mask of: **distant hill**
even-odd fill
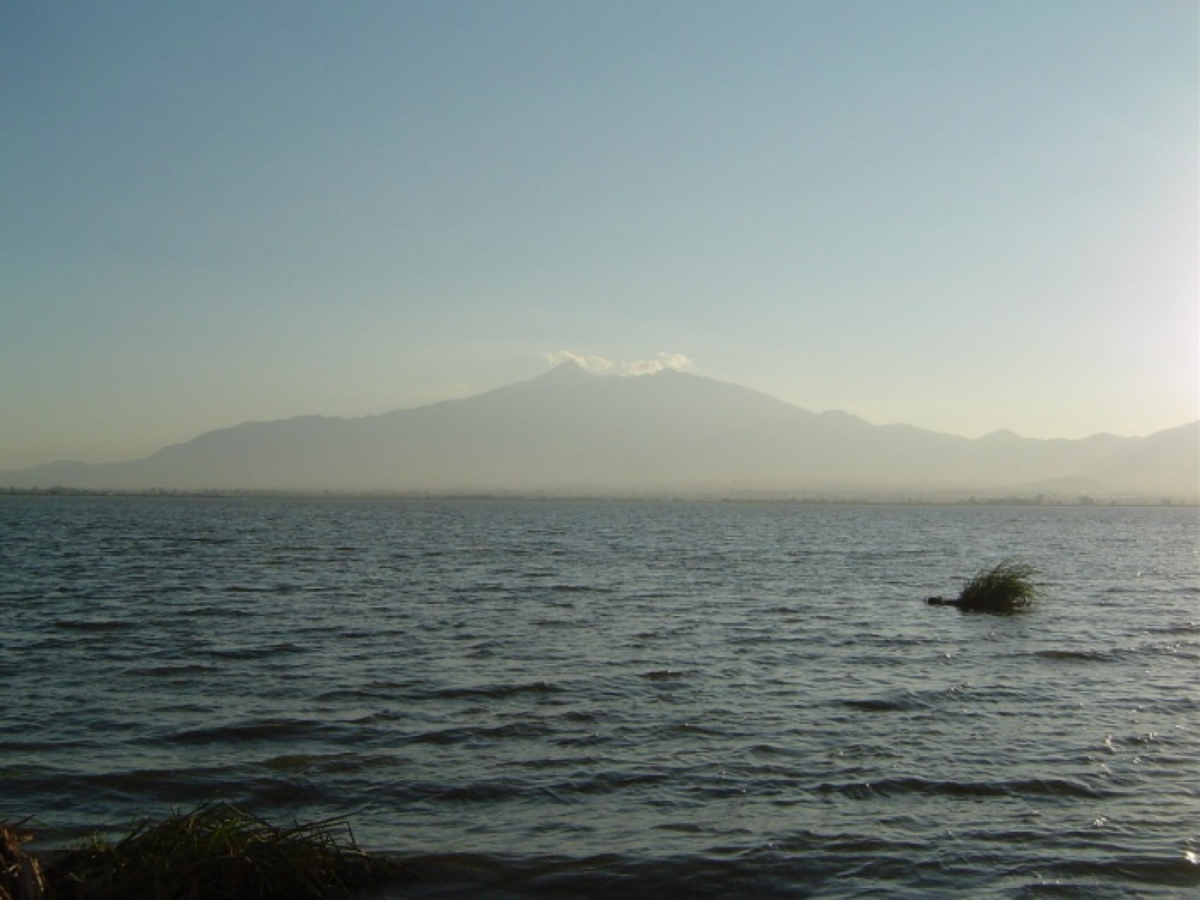
[[[209,432],[140,460],[110,464],[60,463],[0,474],[0,488],[61,487],[104,490],[227,490],[571,493],[575,494],[648,493],[739,495],[760,493],[927,494],[1079,493],[1149,499],[1200,500],[1200,421],[1139,439],[1100,435],[1081,440],[1035,440],[1002,431],[973,440],[902,425],[876,426],[845,412],[814,413],[740,386],[670,370],[635,378],[595,376],[568,362],[537,378],[469,397],[376,416],[347,419],[313,416],[244,424]]]

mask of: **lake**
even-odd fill
[[[223,796],[277,822],[346,816],[361,847],[405,858],[419,878],[385,897],[1192,897],[1200,888],[1200,510],[1176,507],[1041,507],[538,500],[458,500],[0,496],[0,680],[0,820],[35,816],[35,852]],[[926,605],[928,594],[954,594],[967,576],[1006,557],[1035,565],[1044,599],[1029,613],[1000,617]]]

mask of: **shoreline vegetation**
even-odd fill
[[[918,505],[1071,507],[1114,506],[1151,507],[1200,507],[1200,503],[1184,497],[1037,493],[1033,495],[954,492],[853,491],[801,492],[754,491],[706,492],[626,492],[598,493],[563,491],[394,491],[378,490],[348,491],[335,490],[171,489],[165,488],[108,490],[65,486],[31,487],[0,486],[0,496],[45,497],[110,497],[204,499],[270,498],[319,500],[328,499],[419,501],[442,500],[477,501],[701,502],[760,504],[843,505]]]
[[[385,856],[368,854],[357,846],[347,821],[341,818],[282,827],[264,821],[236,804],[210,801],[189,812],[176,812],[161,821],[142,820],[116,843],[97,837],[80,846],[41,857],[24,851],[21,846],[34,838],[25,821],[12,825],[0,822],[0,900],[264,900],[327,900],[350,897],[370,887],[401,880],[406,874],[400,862]]]

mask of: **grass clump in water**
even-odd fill
[[[66,900],[253,900],[319,900],[348,896],[352,890],[399,874],[398,863],[369,855],[357,848],[346,820],[336,819],[287,827],[273,826],[232,803],[209,803],[187,813],[176,813],[159,822],[143,821],[114,845],[102,839],[63,855],[47,872],[54,897]]]
[[[1015,612],[1030,608],[1039,596],[1039,591],[1032,579],[1036,572],[1033,567],[1013,560],[1005,560],[989,569],[982,569],[965,582],[954,604],[964,610],[991,612]]]

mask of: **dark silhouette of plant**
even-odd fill
[[[0,821],[0,900],[42,900],[46,897],[42,871],[38,859],[25,855],[20,846],[32,838],[32,834],[22,827],[24,823],[11,825]]]
[[[309,900],[349,896],[352,889],[378,879],[397,876],[399,864],[359,851],[346,822],[340,819],[283,827],[273,826],[231,803],[204,804],[189,813],[175,813],[159,823],[142,822],[115,845],[100,839],[66,854],[46,871],[54,896],[63,900],[244,900]]]
[[[1032,606],[1041,593],[1032,580],[1037,571],[1031,566],[1009,559],[989,568],[983,568],[965,582],[957,598],[929,597],[928,602],[935,605],[953,605],[964,611],[975,611],[995,613],[1010,613],[1025,610]]]

